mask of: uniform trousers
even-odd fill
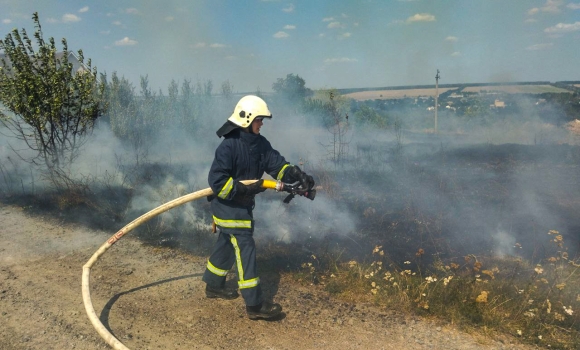
[[[218,239],[208,260],[207,266],[203,276],[203,281],[213,288],[223,288],[225,285],[226,275],[235,263],[238,276],[238,286],[247,306],[255,306],[261,304],[263,299],[259,277],[257,276],[256,255],[255,243],[252,234],[246,230],[242,230],[228,229],[226,234],[220,229]]]

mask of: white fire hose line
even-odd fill
[[[173,208],[198,199],[206,197],[213,194],[212,188],[206,188],[175,199],[160,206],[142,215],[125,226],[112,236],[97,250],[83,267],[82,282],[82,293],[85,309],[90,320],[94,327],[102,338],[114,349],[119,350],[129,350],[129,348],[119,341],[102,323],[97,315],[92,303],[90,292],[90,272],[91,268],[102,255],[116,242],[126,234],[150,219],[160,214]],[[251,184],[259,180],[245,180],[240,182],[246,185]]]

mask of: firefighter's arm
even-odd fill
[[[226,139],[216,148],[215,156],[208,175],[208,181],[211,188],[214,193],[214,196],[224,200],[231,200],[235,196],[237,191],[236,186],[236,182],[233,178],[233,155],[231,151],[231,148]]]

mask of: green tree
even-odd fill
[[[96,68],[92,68],[90,58],[85,65],[82,49],[77,52],[81,68],[74,72],[72,63],[68,59],[70,54],[66,39],[62,39],[63,50],[60,54],[52,37],[46,42],[43,38],[43,34],[38,14],[34,13],[32,17],[36,29],[34,34],[35,44],[23,28],[20,33],[16,28],[0,42],[0,48],[6,57],[1,60],[0,77],[0,102],[14,115],[8,116],[3,114],[0,122],[17,138],[24,141],[29,148],[36,154],[32,157],[23,159],[38,165],[45,165],[51,175],[65,175],[65,171],[74,161],[87,136],[92,130],[96,121],[104,112],[106,106],[103,99],[104,85],[98,81]]]
[[[286,78],[278,78],[276,82],[272,84],[272,89],[279,95],[287,99],[292,102],[302,102],[305,98],[311,94],[311,90],[305,87],[305,83],[304,79],[297,75],[291,74],[287,74]]]
[[[354,116],[355,123],[359,125],[366,125],[375,128],[382,129],[386,129],[388,126],[388,117],[380,113],[373,108],[363,103],[355,113]]]
[[[315,93],[313,98],[306,99],[302,105],[302,113],[319,118],[331,136],[329,143],[324,145],[327,149],[328,153],[328,158],[335,163],[339,163],[345,160],[348,155],[348,149],[350,142],[350,126],[347,112],[348,104],[348,100],[344,97],[335,89],[320,90]]]
[[[229,101],[232,99],[233,95],[233,85],[229,82],[231,81],[227,80],[223,82],[221,86],[221,93],[225,100]]]

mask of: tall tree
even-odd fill
[[[287,74],[286,78],[278,78],[276,82],[272,84],[272,89],[278,94],[287,99],[291,102],[302,102],[305,98],[311,94],[311,90],[305,87],[305,83],[304,79],[297,75],[291,74]]]
[[[34,42],[23,28],[20,32],[15,29],[0,41],[0,50],[4,52],[4,56],[1,60],[0,77],[0,101],[13,115],[3,115],[0,121],[15,137],[24,141],[35,154],[32,158],[22,158],[35,164],[45,165],[50,175],[61,174],[75,159],[88,134],[92,131],[95,122],[103,113],[106,106],[103,99],[104,85],[97,80],[97,69],[92,67],[90,58],[85,64],[82,49],[76,53],[80,66],[75,72],[69,58],[69,52],[66,39],[62,39],[62,51],[58,52],[54,39],[44,40],[38,13],[34,13],[32,17],[35,25]]]

